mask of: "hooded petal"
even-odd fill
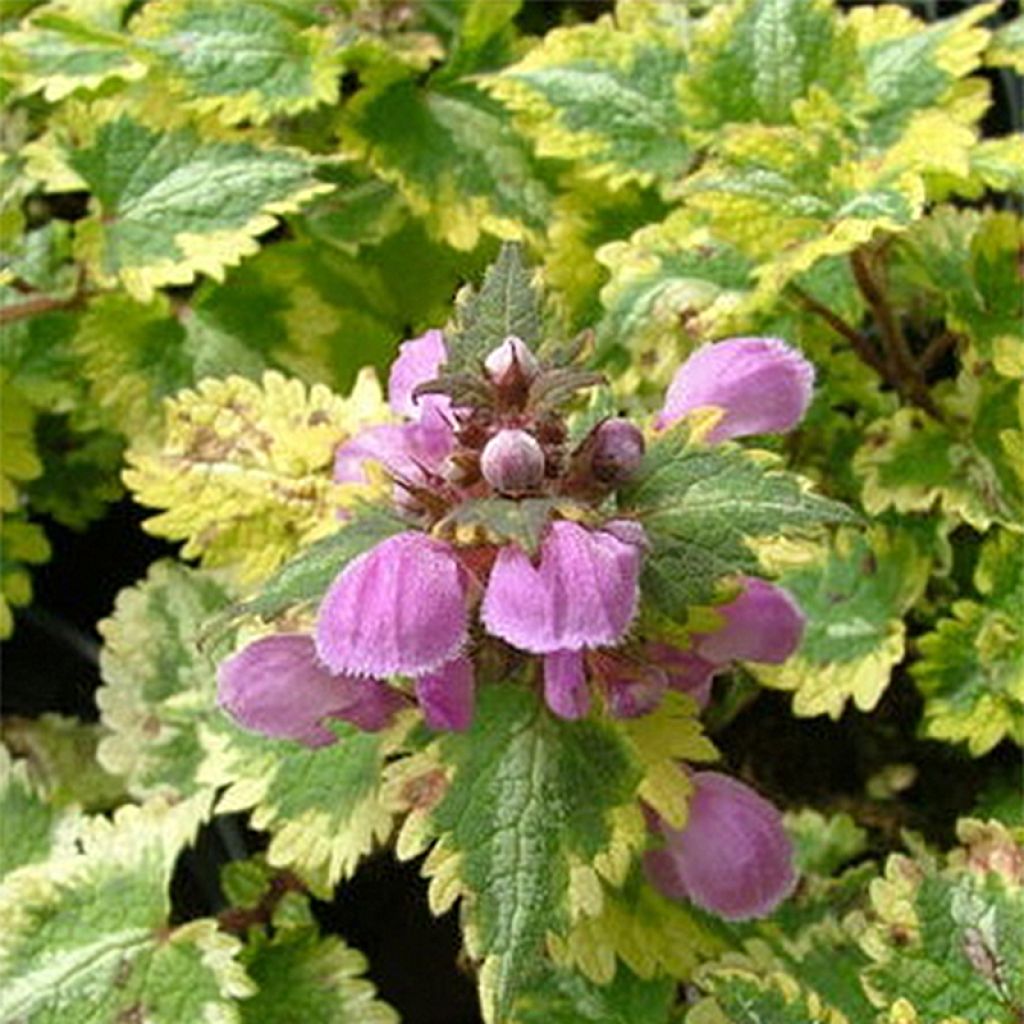
[[[738,660],[776,664],[785,661],[798,647],[802,638],[805,621],[803,613],[786,590],[755,577],[746,577],[743,582],[743,591],[733,601],[716,609],[725,619],[724,625],[717,631],[699,636],[695,641],[696,652],[707,661],[722,665]]]
[[[544,658],[544,692],[547,705],[557,716],[570,720],[575,720],[585,716],[589,708],[590,697],[586,682],[582,652],[568,650],[549,653]]]
[[[685,693],[693,697],[701,709],[705,708],[710,700],[713,678],[722,667],[708,660],[691,650],[684,650],[667,644],[649,643],[646,649],[647,657],[665,672],[668,688]]]
[[[724,410],[724,416],[706,437],[712,443],[746,435],[787,431],[798,423],[810,403],[814,379],[814,367],[797,351],[778,338],[735,338],[698,348],[677,371],[667,391],[665,404],[656,421],[658,429],[669,426],[694,409],[711,406]]]
[[[777,809],[747,787],[729,777],[712,771],[692,774],[695,790],[691,799],[687,824],[682,830],[675,830],[660,821],[658,826],[666,840],[665,848],[645,854],[645,865],[651,882],[670,898],[685,899],[728,920],[740,920],[769,914],[792,890],[796,880],[792,859],[794,854]]]
[[[438,472],[452,447],[453,435],[449,425],[439,418],[428,426],[420,423],[379,425],[364,430],[340,446],[335,453],[334,480],[339,483],[368,481],[364,466],[367,461],[378,462],[395,478],[416,483],[424,482],[427,472]]]
[[[467,658],[461,657],[448,663],[435,672],[421,676],[416,681],[416,695],[423,712],[426,723],[432,730],[463,731],[469,728],[472,721],[475,699],[474,673],[472,664]]]
[[[482,620],[488,632],[523,650],[541,654],[618,643],[636,613],[641,550],[636,544],[626,542],[609,532],[589,530],[572,521],[562,520],[552,523],[543,542],[538,566],[518,547],[510,544],[500,550],[489,580],[482,607]]]
[[[602,651],[590,655],[588,659],[594,676],[603,688],[610,713],[617,718],[630,718],[650,713],[658,706],[668,685],[667,675],[661,666],[651,661],[618,651]]]
[[[415,420],[420,417],[423,406],[414,400],[413,393],[419,385],[437,377],[441,367],[448,359],[442,331],[434,329],[417,338],[403,342],[399,348],[399,353],[390,370],[388,395],[391,408],[394,414]],[[445,400],[431,396],[432,404]]]
[[[389,724],[395,712],[406,704],[400,694],[379,681],[332,674],[317,658],[313,638],[303,634],[280,634],[258,639],[221,663],[218,674],[218,701],[243,727],[273,737],[295,739],[309,746],[332,744],[337,738],[320,724],[326,718],[344,719],[367,731],[377,731]]]
[[[449,546],[424,534],[410,531],[393,536],[352,561],[334,581],[321,604],[316,629],[318,655],[333,671],[383,678],[398,673],[415,676],[431,672],[456,657],[465,642],[467,633],[464,574]]]

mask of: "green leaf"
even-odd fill
[[[829,876],[834,875],[839,868],[867,849],[867,831],[856,824],[851,816],[844,811],[828,817],[809,807],[801,811],[788,813],[785,818],[786,830],[794,845],[794,857],[798,870],[802,873]]]
[[[401,722],[387,733],[366,733],[339,722],[330,724],[339,742],[313,750],[291,740],[269,740],[265,736],[246,733],[224,719],[211,721],[200,730],[206,756],[197,776],[201,786],[226,787],[217,804],[217,813],[251,811],[250,826],[272,833],[266,857],[271,866],[293,869],[321,898],[328,898],[339,878],[351,876],[362,857],[390,836],[393,814],[381,804],[381,779],[385,760],[394,752],[408,726]]]
[[[482,231],[503,239],[544,232],[550,200],[548,188],[540,178],[525,142],[509,130],[503,108],[472,85],[457,83],[442,89],[422,90],[407,78],[361,91],[346,108],[341,135],[353,153],[366,159],[380,177],[399,187],[413,211],[425,219],[433,232],[460,250],[475,249]]]
[[[1020,955],[1020,938],[1024,931],[1024,898],[1019,847],[1002,825],[962,820],[957,831],[965,847],[950,854],[944,866],[896,854],[889,859],[884,879],[871,888],[874,915],[860,942],[874,962],[865,973],[865,987],[878,1008],[903,1008],[902,1020],[976,1021],[980,1024],[998,1024],[1019,1017],[1024,1007],[1024,969]]]
[[[1018,260],[1024,236],[1020,218],[1011,212],[978,211],[941,207],[900,239],[898,251],[904,256],[908,287],[913,289],[912,301],[920,303],[920,292],[925,289],[935,297],[949,328],[969,341],[976,359],[993,362],[997,371],[1007,376],[1019,376],[1024,368],[1024,296],[1020,287]]]
[[[510,335],[517,336],[530,347],[537,347],[541,339],[542,329],[539,294],[529,271],[524,264],[520,246],[506,242],[502,247],[496,260],[488,269],[478,293],[466,288],[457,299],[455,328],[445,335],[449,355],[448,370],[477,369],[480,362]]]
[[[129,0],[80,0],[73,4],[57,2],[37,7],[16,31],[7,34],[4,41],[6,49],[4,75],[13,79],[22,95],[40,92],[48,102],[54,103],[79,90],[94,92],[109,83],[127,83],[143,78],[149,69],[120,30]]]
[[[158,133],[126,115],[100,125],[90,145],[67,152],[66,161],[94,196],[95,213],[78,227],[77,252],[85,259],[99,282],[110,285],[118,280],[130,294],[146,302],[158,286],[188,284],[201,272],[221,279],[224,268],[257,251],[256,237],[274,226],[277,215],[297,210],[305,201],[332,187],[314,180],[312,159],[300,151],[258,147],[248,142],[204,141],[189,128]]]
[[[48,803],[57,808],[74,805],[88,811],[107,810],[125,801],[124,781],[107,773],[97,762],[97,748],[104,732],[100,725],[52,713],[46,713],[33,719],[5,715],[3,719],[3,742],[11,752],[25,761],[30,777]]]
[[[993,33],[988,47],[984,55],[986,66],[1002,66],[1011,68],[1019,74],[1024,74],[1024,15],[1019,15],[1015,18],[1006,22]]]
[[[22,517],[5,514],[0,519],[0,639],[10,636],[13,629],[13,616],[12,607],[28,606],[32,598],[32,585],[27,566],[44,563],[50,559],[51,550],[45,534],[38,524],[27,522]]]
[[[932,563],[910,533],[877,527],[868,535],[848,531],[838,534],[829,549],[809,564],[797,566],[781,575],[780,582],[795,598],[808,620],[801,645],[790,659],[780,666],[760,665],[753,667],[758,679],[767,686],[793,691],[793,711],[800,716],[826,714],[838,719],[850,699],[861,712],[874,709],[888,685],[892,668],[904,658],[905,644],[904,615],[923,593]]]
[[[759,121],[771,125],[791,122],[793,104],[806,96],[812,87],[829,92],[839,100],[854,96],[861,75],[854,35],[842,22],[834,5],[826,0],[745,0],[720,6],[700,21],[694,34],[690,71],[680,84],[684,109],[693,126],[708,132],[731,122]]]
[[[632,180],[644,184],[660,180],[671,180],[685,172],[692,154],[684,138],[685,124],[676,99],[676,84],[687,69],[682,37],[646,24],[624,32],[608,17],[595,23],[553,30],[524,59],[483,84],[517,115],[536,145],[538,156],[577,161],[584,176],[605,179],[614,189]]]
[[[458,542],[497,543],[514,542],[533,556],[538,552],[545,528],[558,511],[570,518],[584,509],[567,498],[529,498],[517,500],[494,497],[469,500],[461,504],[435,526],[435,532],[442,536],[450,536]]]
[[[229,616],[254,615],[270,619],[293,607],[319,600],[336,577],[350,561],[402,529],[404,524],[390,514],[368,507],[359,511],[336,532],[315,542],[287,562],[262,585],[254,596],[227,610]]]
[[[299,1021],[321,1024],[398,1024],[398,1015],[388,1006],[376,998],[374,985],[361,977],[367,966],[363,956],[336,937],[319,938],[312,929],[279,931],[271,941],[261,935],[252,938],[240,958],[257,988],[256,994],[241,1004],[241,1024],[294,1024]]]
[[[765,453],[749,454],[733,445],[706,446],[688,443],[685,427],[678,427],[661,435],[650,447],[637,477],[619,492],[621,512],[640,520],[654,548],[646,561],[640,583],[650,601],[670,618],[680,618],[688,605],[713,603],[718,583],[727,576],[756,570],[759,562],[746,540],[786,534],[805,533],[825,523],[851,522],[856,517],[844,506],[809,492],[800,479],[777,468]]]
[[[191,839],[196,826],[196,807],[187,803],[172,809],[160,804],[120,809],[112,820],[93,818],[80,834],[72,851],[51,861],[24,867],[0,884],[0,910],[6,925],[0,941],[0,981],[4,987],[4,1020],[40,1024],[62,1024],[70,1019],[89,1024],[109,1024],[134,1018],[155,1024],[207,1020],[236,1024],[239,1018],[231,999],[250,995],[253,987],[235,958],[241,944],[219,931],[216,922],[207,918],[172,928],[166,921],[170,909],[167,889],[173,864],[183,844]]]
[[[432,837],[438,840],[423,869],[433,876],[430,905],[440,913],[461,895],[469,928],[467,939],[470,955],[483,961],[479,981],[485,1020],[504,1021],[540,966],[546,935],[566,931],[573,913],[600,896],[600,883],[594,872],[613,870],[607,860],[616,844],[617,816],[628,810],[641,774],[621,736],[606,723],[587,720],[567,723],[549,714],[535,693],[511,682],[481,688],[473,724],[468,732],[438,739],[436,761],[452,777],[443,796],[426,817],[413,815],[406,824],[416,839],[399,838],[399,855],[415,855]]]
[[[674,980],[663,978],[652,980],[641,979],[623,966],[618,969],[614,978],[608,985],[597,985],[575,972],[549,969],[516,1001],[510,1017],[513,1024],[667,1024],[676,986]]]
[[[21,760],[13,761],[5,746],[0,745],[0,814],[4,823],[4,841],[0,846],[0,883],[12,870],[47,859],[54,847],[57,828],[67,817],[45,798],[30,778],[28,762]]]
[[[372,374],[365,376],[351,396],[344,400],[319,383],[308,390],[302,383],[268,371],[259,384],[236,375],[223,380],[208,378],[165,404],[166,432],[162,448],[156,452],[145,437],[129,449],[124,480],[141,504],[167,509],[144,524],[146,530],[159,536],[187,540],[182,552],[185,557],[201,556],[207,566],[231,566],[247,584],[264,579],[302,547],[336,531],[339,511],[358,497],[374,490],[373,484],[335,484],[330,476],[337,447],[365,426],[386,418],[379,386]]]
[[[214,110],[225,123],[234,124],[245,120],[259,125],[275,115],[296,113],[336,100],[340,68],[333,53],[333,42],[329,29],[317,26],[306,27],[305,20],[281,5],[263,0],[224,0],[212,5],[196,0],[173,0],[147,7],[132,26],[133,33],[170,76],[182,101],[199,114]]]
[[[952,615],[939,620],[933,631],[921,637],[918,644],[922,656],[911,671],[925,699],[925,731],[933,738],[967,743],[970,754],[981,757],[1007,736],[1024,745],[1024,539],[1019,533],[997,528],[984,542],[975,575],[975,585],[984,603],[963,599],[952,603]]]
[[[1013,527],[1020,521],[1024,500],[1024,483],[1012,447],[1012,435],[1020,430],[1020,384],[993,374],[976,375],[969,370],[963,371],[954,391],[938,390],[948,415],[941,423],[912,408],[905,408],[868,426],[863,445],[854,457],[854,470],[863,481],[862,502],[867,512],[875,516],[890,508],[902,513],[931,511],[935,508],[984,532],[995,522]]]
[[[199,632],[210,617],[223,608],[229,597],[222,585],[207,575],[169,561],[154,563],[144,581],[119,593],[113,615],[98,625],[104,641],[100,666],[104,683],[96,697],[108,735],[99,746],[98,757],[104,768],[124,778],[131,794],[142,797],[160,794],[169,798],[189,796],[202,790],[196,774],[204,755],[196,730],[201,722],[220,713],[216,710],[216,663],[214,651],[198,647]]]

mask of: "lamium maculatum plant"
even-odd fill
[[[0,1024],[777,1024],[1022,1024],[1024,1015],[1024,821],[1019,752],[1024,739],[1024,126],[1021,111],[1024,35],[1018,0],[600,0],[11,0],[0,13],[0,637],[4,637],[0,780]]]

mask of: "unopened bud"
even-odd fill
[[[540,369],[538,361],[527,345],[518,336],[510,335],[497,347],[490,352],[484,361],[485,368],[493,383],[500,385],[511,376],[517,377],[527,384],[536,377]]]
[[[527,492],[537,487],[544,479],[545,463],[544,452],[535,438],[527,432],[519,429],[503,429],[491,438],[483,449],[480,462],[483,476],[496,491],[507,494],[517,494]]]
[[[629,420],[622,418],[608,419],[596,429],[593,441],[591,464],[593,476],[602,483],[615,484],[624,482],[637,470],[644,456],[645,444],[641,431]]]

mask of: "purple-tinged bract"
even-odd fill
[[[316,630],[317,653],[333,671],[382,678],[395,674],[418,676],[438,668],[459,655],[468,635],[464,572],[450,547],[422,533],[410,531],[389,538],[351,562],[334,581],[320,607]]]
[[[748,787],[727,776],[713,772],[698,772],[691,775],[694,786],[685,827],[677,831],[659,820],[658,827],[665,840],[665,847],[645,854],[645,866],[652,883],[669,898],[685,899],[728,920],[740,920],[767,915],[791,892],[796,882],[791,844],[786,834],[778,810]]]

